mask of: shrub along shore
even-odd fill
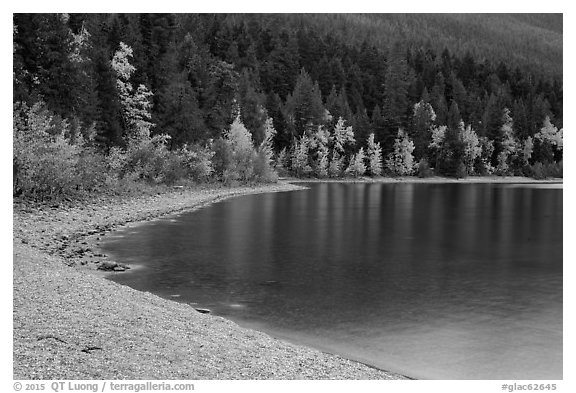
[[[107,258],[96,253],[97,239],[117,226],[149,219],[177,211],[196,208],[227,197],[252,193],[295,190],[300,187],[285,183],[273,185],[235,188],[210,187],[178,190],[133,198],[103,197],[90,203],[78,204],[49,204],[41,206],[16,200],[14,205],[13,270],[14,297],[13,332],[14,379],[394,379],[403,377],[312,349],[287,343],[262,333],[243,328],[232,322],[216,316],[201,314],[188,305],[168,300],[114,283],[96,274],[96,267]]]

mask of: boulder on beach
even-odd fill
[[[117,263],[116,262],[106,261],[102,261],[99,266],[98,269],[99,270],[104,270],[108,271],[115,270],[116,267],[119,267]]]

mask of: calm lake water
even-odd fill
[[[165,297],[211,309],[214,313],[296,343],[304,344],[412,377],[436,379],[562,379],[562,186],[475,184],[359,184],[323,183],[309,185],[309,190],[238,197],[195,211],[121,230],[109,236],[102,248],[116,260],[136,266],[129,272],[112,275],[112,280]]]

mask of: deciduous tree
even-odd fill
[[[394,146],[394,151],[391,153],[386,161],[386,166],[389,172],[396,176],[404,176],[412,174],[414,167],[414,156],[413,158],[414,145],[405,132],[401,129],[399,129]]]

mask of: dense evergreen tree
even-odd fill
[[[263,86],[266,92],[275,92],[284,100],[294,88],[300,67],[298,55],[298,46],[295,36],[284,31],[273,38],[273,48],[264,62],[261,68],[261,78]]]
[[[370,121],[365,108],[360,108],[357,112],[353,117],[352,124],[357,141],[359,142],[361,146],[365,146],[368,136],[372,131]]]
[[[338,93],[334,84],[326,100],[326,108],[329,112],[332,117],[331,123],[335,124],[338,119],[342,118],[348,121],[352,121],[352,112],[348,103],[346,93],[343,86]]]
[[[159,103],[156,112],[155,121],[158,129],[171,136],[171,144],[173,147],[182,145],[186,143],[196,143],[205,141],[207,138],[206,132],[207,128],[204,123],[203,117],[198,103],[197,94],[191,87],[188,81],[185,73],[176,74],[172,72],[170,83],[162,87],[157,94]]]
[[[417,160],[425,157],[429,145],[431,141],[431,129],[433,124],[436,119],[436,115],[431,105],[424,100],[422,100],[414,105],[410,135],[414,143],[415,148],[414,150],[414,154]]]
[[[371,127],[375,135],[375,141],[381,144],[383,156],[386,156],[392,151],[396,134],[387,126],[386,121],[383,115],[379,106],[376,106],[372,113],[371,123]]]
[[[320,125],[324,124],[327,120],[327,112],[323,105],[320,90],[317,82],[314,82],[304,68],[302,68],[293,91],[286,99],[285,112],[285,118],[287,122],[287,127],[293,137],[299,137],[306,131],[314,130]]]
[[[74,36],[68,26],[69,16],[65,14],[14,14],[14,25],[17,33],[14,37],[17,74],[20,79],[15,94],[15,100],[43,100],[52,111],[65,118],[70,118],[79,115],[85,117],[81,120],[92,120],[95,111],[92,76],[83,64],[89,59],[83,59],[86,53],[82,45],[88,45],[87,36],[83,37],[84,42],[75,45]]]
[[[390,50],[386,66],[386,80],[384,90],[383,115],[385,119],[387,127],[391,130],[406,126],[406,119],[409,106],[407,95],[407,86],[408,68],[403,48],[400,42],[396,42]]]
[[[256,144],[260,144],[265,139],[265,126],[268,116],[266,109],[266,95],[258,90],[258,86],[257,81],[254,81],[254,76],[245,68],[239,79],[237,98],[240,109],[240,116],[244,124],[251,133]]]
[[[464,130],[464,123],[462,122],[458,106],[456,102],[452,100],[448,116],[448,123],[442,149],[439,160],[439,172],[447,176],[459,177],[461,169],[460,168],[465,165],[464,160],[465,147],[462,138]]]

